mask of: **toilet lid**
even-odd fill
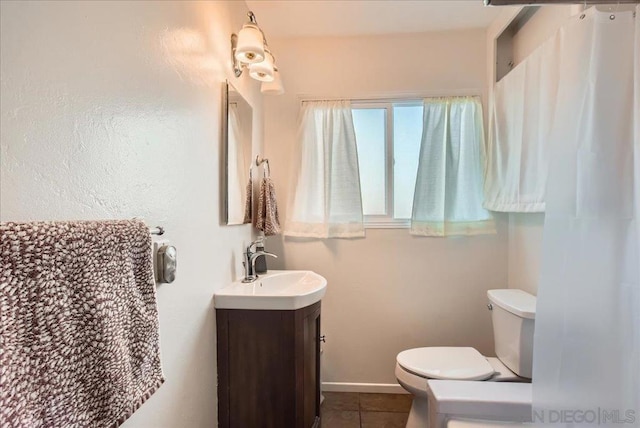
[[[398,364],[408,371],[420,376],[433,379],[466,380],[484,380],[492,376],[494,371],[488,360],[475,349],[470,347],[427,347],[411,349],[401,352],[397,357]]]

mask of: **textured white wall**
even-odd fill
[[[323,382],[395,384],[394,368],[396,353],[411,347],[445,345],[473,346],[487,354],[493,354],[493,340],[489,313],[486,309],[486,290],[507,286],[506,255],[507,248],[506,221],[499,221],[499,235],[464,238],[412,238],[407,229],[385,230],[368,229],[366,239],[308,241],[270,238],[266,247],[284,257],[267,263],[289,269],[312,269],[328,278],[328,290],[323,302],[322,329],[327,338],[323,356]],[[377,37],[310,38],[271,40],[287,91],[283,96],[265,98],[265,144],[283,213],[286,218],[285,204],[290,188],[290,154],[294,148],[301,94],[316,97],[363,97],[380,95],[439,94],[477,93],[486,96],[486,59],[484,30],[383,36]]]
[[[514,288],[523,290],[537,296],[538,281],[540,270],[542,243],[544,224],[544,213],[509,213],[509,220],[508,268],[508,280],[509,288]]]
[[[219,189],[221,90],[223,79],[231,77],[229,35],[240,28],[247,12],[244,2],[125,1],[109,2],[0,2],[1,163],[1,220],[32,220],[123,218],[143,216],[150,225],[164,225],[169,239],[178,247],[179,261],[176,283],[158,287],[162,358],[167,381],[125,425],[131,427],[212,427],[217,421],[215,320],[212,299],[214,291],[230,282],[241,271],[241,249],[253,236],[250,226],[219,227]],[[254,148],[260,147],[262,104],[258,83],[244,76],[235,83],[254,108],[256,114]]]

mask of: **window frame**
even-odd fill
[[[364,225],[365,229],[401,229],[410,228],[411,224],[411,219],[397,219],[393,217],[394,209],[394,168],[395,164],[394,153],[394,106],[423,106],[423,98],[399,98],[397,99],[371,100],[364,100],[352,101],[351,106],[351,110],[376,109],[386,109],[385,120],[385,205],[386,215],[364,215]]]

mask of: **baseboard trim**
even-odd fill
[[[347,392],[370,393],[406,394],[408,394],[408,392],[398,384],[388,384],[366,383],[353,383],[331,382],[322,382],[322,391],[333,392]]]

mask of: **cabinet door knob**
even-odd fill
[[[326,343],[325,336],[326,335],[322,335],[321,337],[320,335],[319,341],[325,343]]]

